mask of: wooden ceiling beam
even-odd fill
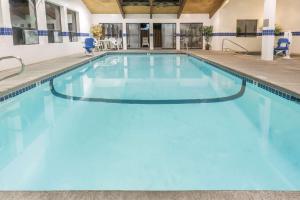
[[[187,0],[181,0],[179,9],[177,14],[177,18],[179,19],[181,15],[186,4]]]
[[[121,0],[116,0],[121,14],[124,20],[125,16],[125,13],[123,7],[121,3]]]
[[[218,0],[218,1],[209,13],[209,17],[212,18],[214,15],[220,8],[226,0]]]

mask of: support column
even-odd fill
[[[13,46],[12,27],[12,25],[10,15],[10,9],[9,0],[0,0],[0,26],[1,28],[5,28],[6,32],[5,30],[6,33],[0,35],[0,49],[3,47]],[[0,50],[0,56],[6,55],[7,53],[7,51],[2,51]]]
[[[180,50],[180,24],[178,21],[176,24],[176,50]]]
[[[36,6],[36,11],[37,23],[37,27],[39,31],[39,44],[47,44],[48,42],[48,34],[46,34],[47,28],[46,12],[45,5],[45,1],[43,1],[39,0],[41,1],[37,1]],[[33,12],[35,11],[30,11]]]
[[[70,42],[69,39],[69,38],[68,34],[67,34],[69,30],[68,29],[68,23],[67,8],[63,6],[60,7],[61,17],[61,24],[62,28],[63,42],[65,43]]]
[[[127,50],[127,29],[126,22],[124,22],[122,23],[123,37],[123,50]]]
[[[153,29],[153,23],[149,23],[150,27],[150,31],[149,36],[150,34],[149,40],[150,46],[150,50],[153,50],[154,48],[154,29],[153,31],[154,27]]]
[[[0,0],[1,4],[1,8],[0,12],[1,18],[0,16],[2,22],[1,26],[3,27],[10,28],[12,27],[10,15],[10,9],[9,0]]]
[[[262,60],[271,61],[274,59],[273,52],[275,36],[274,33],[275,28],[276,12],[276,0],[264,0],[264,23],[262,37],[262,54],[261,56]]]

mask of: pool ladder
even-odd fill
[[[21,67],[20,71],[17,72],[10,75],[6,76],[2,78],[0,78],[0,81],[16,76],[20,74],[24,71],[25,67],[24,63],[23,63],[22,59],[14,56],[7,56],[3,57],[0,57],[0,61],[8,59],[16,59],[21,63]]]
[[[233,51],[237,53],[236,51],[230,48],[226,48],[224,47],[225,45],[226,40],[228,42],[229,42],[234,45],[239,47],[240,48],[244,50],[244,53],[248,54],[249,52],[246,48],[239,44],[231,40],[227,39],[223,39],[222,44],[222,51],[224,52],[226,49],[228,51],[229,50]]]

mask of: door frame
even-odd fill
[[[171,48],[164,48],[162,47],[164,45],[161,45],[161,47],[157,47],[155,48],[157,49],[161,48],[162,49],[176,49],[176,28],[177,24],[176,23],[153,23],[153,27],[154,25],[155,24],[162,24],[160,25],[166,24],[170,24],[175,25],[175,29],[173,37],[173,46],[175,47]],[[162,37],[162,31],[161,33],[161,39]],[[155,35],[154,36],[155,38]],[[154,47],[154,44],[153,45]]]

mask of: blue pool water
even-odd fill
[[[263,90],[252,84],[246,83],[241,79],[197,59],[186,55],[150,54],[122,54],[118,55],[108,55],[93,61],[12,99],[0,105],[0,190],[164,190],[300,190],[300,105]]]

